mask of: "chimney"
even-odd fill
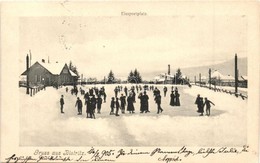
[[[42,59],[42,63],[45,63],[45,59]]]
[[[168,64],[168,75],[170,75],[170,64]]]

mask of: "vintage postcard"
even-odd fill
[[[37,162],[163,162],[167,163],[178,162],[248,162],[257,163],[259,159],[259,61],[259,5],[258,1],[238,2],[196,1],[192,2],[168,1],[163,2],[155,1],[130,2],[110,1],[103,2],[97,1],[73,2],[68,0],[52,2],[1,2],[1,127],[0,162],[32,163]]]

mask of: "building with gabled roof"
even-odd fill
[[[51,86],[68,85],[72,85],[76,83],[77,81],[78,75],[71,71],[66,63],[65,64],[61,63],[49,63],[41,62],[43,63],[35,62],[28,70],[24,71],[21,75],[29,75],[29,85],[31,86],[40,85]]]

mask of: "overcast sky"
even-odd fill
[[[208,16],[157,16],[130,17],[118,16],[113,17],[32,17],[20,19],[20,64],[21,72],[24,71],[26,55],[31,48],[32,56],[32,63],[49,57],[51,62],[59,61],[69,63],[70,60],[77,66],[80,73],[88,77],[96,77],[100,79],[107,75],[111,69],[117,77],[127,76],[132,69],[136,68],[143,74],[156,70],[167,71],[167,65],[170,64],[173,72],[179,67],[191,67],[222,62],[233,58],[235,53],[240,57],[247,57],[246,50],[247,30],[246,17],[240,16],[220,16],[216,17]]]

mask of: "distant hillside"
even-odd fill
[[[183,74],[189,77],[191,79],[189,80],[194,80],[194,76],[197,76],[197,80],[200,72],[202,76],[208,76],[208,72],[209,68],[211,68],[213,73],[215,71],[213,70],[218,70],[220,72],[224,75],[230,75],[234,76],[234,60],[229,60],[227,61],[222,63],[196,67],[182,68],[181,69],[182,74]],[[238,58],[238,63],[239,75],[247,75],[247,58]],[[153,72],[142,73],[144,79],[152,79],[157,75],[164,72],[155,71]],[[175,69],[174,71],[176,71]]]

